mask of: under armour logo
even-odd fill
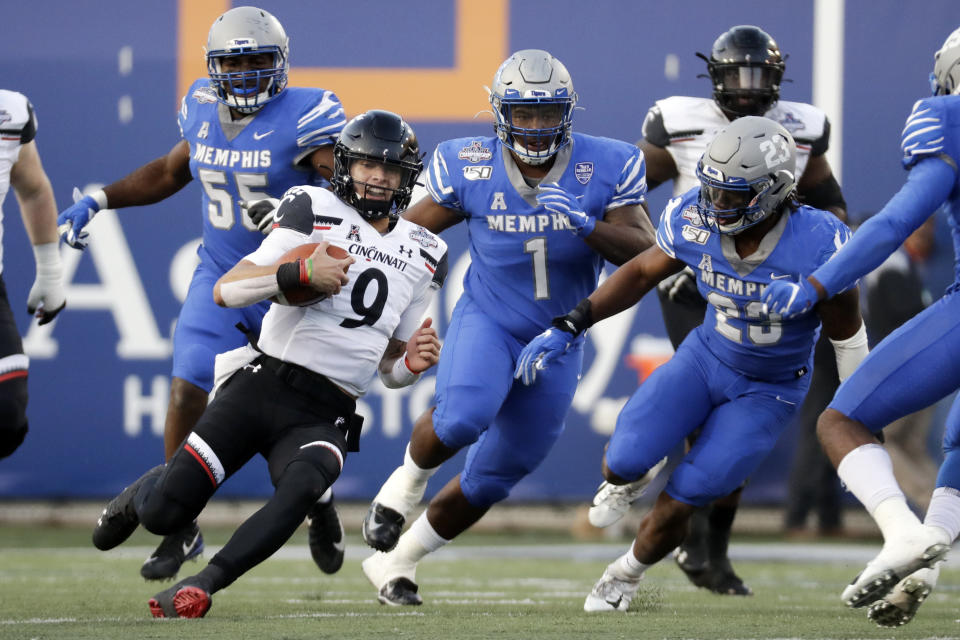
[[[403,245],[402,244],[399,248],[399,252],[402,256],[402,254],[406,254],[407,257],[410,258],[412,257],[412,250],[410,249],[405,249]]]
[[[262,364],[251,365],[253,364],[246,364],[242,369],[249,370],[254,373],[257,373],[262,368]]]

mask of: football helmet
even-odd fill
[[[724,234],[735,234],[759,223],[775,213],[795,192],[796,146],[791,134],[777,122],[763,117],[747,116],[737,119],[720,132],[710,143],[698,164],[696,173],[701,183],[697,209],[703,224],[712,231]]]
[[[423,166],[417,138],[412,128],[397,114],[382,110],[371,110],[357,116],[345,125],[334,148],[334,174],[331,181],[334,191],[340,199],[355,209],[365,218],[370,220],[385,217],[396,217],[409,203],[414,186]],[[400,183],[389,199],[367,198],[367,188],[385,189],[378,185],[372,185],[354,180],[350,171],[351,163],[358,159],[365,159],[399,168],[401,172]]]
[[[941,48],[935,54],[934,71],[930,74],[931,87],[934,95],[955,95],[960,94],[960,27],[950,34]]]
[[[778,45],[770,35],[758,27],[750,25],[741,25],[733,27],[719,36],[714,42],[709,59],[702,53],[696,54],[706,61],[709,75],[714,87],[713,98],[730,119],[750,115],[757,116],[764,115],[778,101],[781,82],[785,67],[785,57],[781,55]]]
[[[569,143],[573,110],[578,100],[569,73],[563,64],[546,51],[528,48],[512,54],[496,71],[489,99],[496,120],[495,129],[499,139],[525,163],[531,165],[542,165]]]
[[[259,8],[245,6],[232,9],[221,15],[213,24],[209,32],[205,51],[211,86],[215,91],[220,102],[242,113],[253,113],[278,96],[287,84],[289,65],[289,40],[282,25],[273,15]],[[223,61],[231,56],[270,54],[273,61],[269,68],[234,71],[223,71]]]

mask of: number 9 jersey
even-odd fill
[[[464,280],[465,292],[515,338],[527,343],[556,317],[566,312],[594,290],[605,260],[575,235],[565,215],[551,213],[536,203],[537,188],[529,186],[497,137],[455,139],[440,143],[423,175],[430,195],[438,204],[460,213],[467,221],[471,264]],[[573,133],[571,143],[562,149],[542,183],[556,182],[573,196],[587,215],[601,221],[609,209],[642,203],[647,189],[643,154],[633,145],[610,139]]]
[[[238,120],[232,120],[228,108],[218,101],[209,79],[203,78],[194,82],[182,101],[178,119],[181,135],[190,145],[190,172],[202,187],[203,238],[199,253],[202,261],[215,265],[221,274],[260,245],[263,236],[240,205],[240,201],[255,201],[270,197],[279,199],[290,187],[312,182],[315,174],[309,162],[300,163],[319,147],[334,144],[346,121],[340,101],[333,92],[320,89],[287,88],[256,112]]]

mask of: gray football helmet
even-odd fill
[[[932,90],[934,95],[955,95],[960,94],[960,27],[950,34],[941,48],[935,54],[934,70],[930,77]]]
[[[726,234],[735,234],[757,224],[777,212],[795,193],[796,146],[791,134],[776,121],[756,116],[744,116],[736,120],[716,135],[699,161],[696,172],[701,184],[697,208],[704,225],[714,232]]]
[[[569,142],[573,112],[577,99],[569,73],[562,63],[545,50],[529,49],[515,52],[501,65],[495,75],[489,98],[496,120],[495,129],[500,140],[526,164],[537,165],[545,163]],[[535,109],[533,119],[526,118],[531,114],[522,107]],[[514,117],[514,111],[521,107],[519,117]]]
[[[213,24],[209,32],[206,48],[206,55],[209,77],[220,102],[243,113],[252,113],[277,96],[286,87],[289,67],[289,40],[282,25],[272,14],[255,7],[245,6],[232,9],[221,15]],[[271,54],[274,63],[268,68],[229,72],[223,71],[222,62],[226,57],[257,54]]]

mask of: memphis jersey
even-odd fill
[[[804,314],[784,320],[777,314],[763,314],[762,295],[767,285],[778,278],[797,282],[829,259],[849,238],[850,230],[831,213],[804,206],[784,214],[762,240],[757,251],[746,258],[740,258],[735,249],[733,236],[714,233],[703,226],[696,207],[699,189],[695,188],[682,196],[671,200],[663,212],[657,233],[657,245],[669,256],[684,262],[694,269],[699,292],[709,305],[703,324],[697,329],[708,348],[718,359],[744,375],[769,381],[783,381],[801,375],[810,368],[813,347],[819,334],[819,318],[814,314]]]
[[[232,121],[227,107],[219,103],[208,79],[198,79],[192,86],[182,101],[178,119],[181,135],[190,145],[190,172],[202,187],[203,236],[200,257],[225,271],[258,246],[264,238],[240,205],[240,201],[255,201],[270,197],[279,198],[292,186],[307,183],[313,172],[311,167],[298,164],[318,147],[334,144],[345,122],[342,105],[332,92],[319,89],[287,88],[255,113],[240,120]]]
[[[676,96],[657,101],[648,112],[642,127],[642,135],[649,143],[666,149],[673,158],[679,174],[674,181],[674,196],[682,195],[699,183],[695,173],[697,165],[706,148],[720,130],[729,125],[730,121],[713,99],[694,97]],[[830,129],[829,121],[823,111],[809,104],[784,101],[779,101],[763,116],[779,123],[790,132],[796,142],[796,175],[801,176],[810,157],[822,155],[828,149]]]
[[[26,97],[19,93],[7,90],[0,90],[0,206],[4,202],[10,183],[10,175],[13,165],[17,162],[21,147],[34,139],[37,128],[37,123],[32,106]],[[2,246],[3,228],[0,224],[0,272],[2,272]],[[2,224],[2,209],[0,209],[0,222]]]
[[[324,188],[306,186],[293,188],[285,195],[276,215],[276,226],[257,251],[246,259],[260,265],[273,264],[288,250],[305,243],[325,240],[346,250],[357,261],[348,269],[349,282],[336,294],[304,308],[272,304],[264,318],[258,346],[267,354],[322,374],[355,396],[363,395],[371,384],[390,338],[406,342],[419,327],[434,290],[442,286],[447,270],[447,248],[445,242],[418,225],[402,219],[383,236],[351,207]]]
[[[465,292],[514,337],[528,342],[557,316],[565,313],[595,289],[604,260],[573,232],[565,215],[551,213],[536,203],[537,188],[528,186],[509,153],[496,137],[454,139],[439,144],[425,173],[427,190],[437,203],[462,215],[467,222],[471,263],[464,280]],[[645,165],[642,153],[632,145],[614,140],[573,133],[571,143],[559,152],[543,183],[557,182],[574,197],[586,214],[601,221],[610,209],[643,202],[646,191]]]

